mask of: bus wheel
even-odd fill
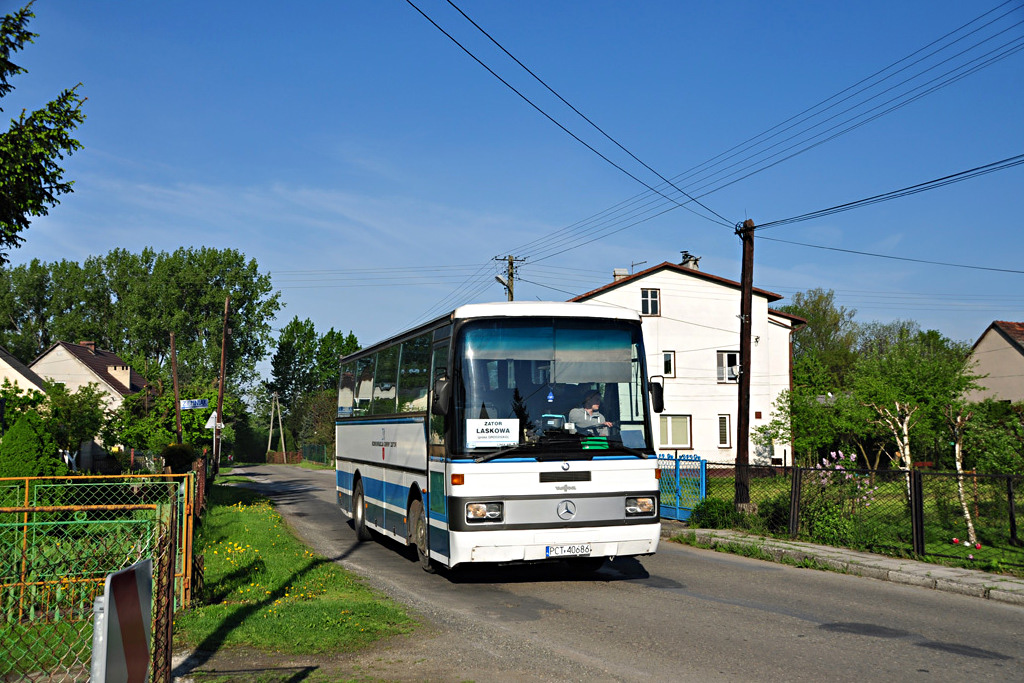
[[[412,500],[409,510],[409,523],[408,536],[411,543],[415,545],[420,565],[426,572],[434,573],[434,568],[430,559],[427,541],[427,524],[424,507],[421,500]]]
[[[366,525],[365,512],[365,497],[361,479],[355,483],[353,494],[353,523],[358,541],[369,541],[372,537]]]

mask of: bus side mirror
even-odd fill
[[[443,375],[435,380],[433,388],[433,399],[431,407],[432,414],[442,416],[447,415],[450,396],[450,382],[447,376]]]
[[[653,411],[657,413],[662,413],[664,410],[664,387],[661,381],[654,381],[655,377],[651,377],[649,383],[649,391],[651,395]],[[659,375],[658,379],[662,379]]]

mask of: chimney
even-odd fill
[[[79,341],[78,344],[88,349],[91,354],[95,355],[96,351],[95,346],[95,341]]]
[[[682,256],[681,265],[686,268],[699,271],[699,261],[701,257],[697,257],[684,250],[681,252]]]
[[[627,278],[629,275],[628,269],[622,268],[614,268],[613,271],[613,281],[618,281]]]
[[[110,365],[107,368],[109,374],[116,380],[122,384],[127,388],[130,389],[130,367],[126,365]]]

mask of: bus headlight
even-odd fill
[[[499,502],[489,502],[485,503],[467,503],[466,508],[466,521],[470,523],[493,522],[501,522],[503,519],[503,504]]]
[[[649,516],[654,514],[656,509],[655,501],[653,497],[631,497],[626,499],[625,504],[625,512],[627,517],[638,516]]]

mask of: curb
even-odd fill
[[[959,568],[832,547],[752,535],[732,530],[710,529],[692,529],[683,524],[662,520],[662,535],[665,540],[684,533],[693,535],[697,542],[712,549],[728,552],[727,546],[739,545],[756,548],[775,561],[797,564],[810,561],[829,570],[857,576],[991,600],[1006,604],[1024,607],[1024,579],[992,574],[978,570]]]

